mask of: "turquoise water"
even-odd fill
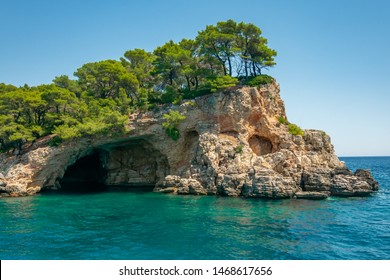
[[[44,194],[28,197],[0,199],[0,259],[390,259],[390,157],[369,157],[365,158],[342,158],[351,169],[360,168],[370,168],[381,187],[380,191],[371,197],[357,198],[332,198],[324,201],[288,200],[264,200],[220,197],[176,196],[145,192],[113,192],[86,194]]]

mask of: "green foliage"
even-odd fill
[[[172,127],[174,128],[166,128],[165,130],[167,134],[172,140],[177,141],[180,137],[180,131],[176,128]]]
[[[51,139],[50,139],[48,144],[50,145],[48,146],[55,147],[56,147],[60,145],[63,141],[61,137],[55,136]]]
[[[10,121],[9,123],[6,119],[5,121],[3,116],[1,116],[0,125],[0,150],[3,151],[7,150],[11,148],[17,149],[21,149],[22,145],[28,141],[35,140],[31,130],[29,130],[26,126]]]
[[[71,126],[67,124],[61,124],[63,125],[56,126],[53,131],[53,133],[57,135],[61,140],[67,140],[80,137],[82,135],[78,127],[79,126]]]
[[[66,140],[84,136],[101,135],[115,135],[125,133],[126,129],[128,109],[128,97],[120,95],[112,99],[96,99],[86,95],[78,98],[75,93],[52,84],[53,85],[44,85],[27,89],[18,89],[0,94],[0,150],[4,151],[10,149],[20,149],[24,143],[33,141],[37,138],[50,134],[57,134],[50,142],[51,145],[57,145]]]
[[[69,90],[69,91],[77,94],[78,96],[81,92],[81,88],[78,82],[79,81],[68,79],[70,78],[66,75],[60,75],[62,76],[55,77],[53,80],[54,85],[55,85],[60,88],[63,88]]]
[[[164,104],[173,103],[178,101],[181,100],[181,96],[179,92],[175,90],[176,89],[172,86],[167,86],[166,85],[165,90],[161,95],[161,102]]]
[[[264,85],[272,83],[274,80],[274,78],[268,75],[263,74],[261,75],[249,78],[245,81],[245,85],[248,85],[254,87],[262,85]]]
[[[215,64],[218,64],[223,70],[223,75],[228,75],[232,76],[235,71],[239,77],[243,71],[246,77],[261,74],[261,70],[275,65],[274,58],[277,54],[275,50],[271,49],[267,46],[267,39],[261,36],[262,32],[258,27],[252,24],[241,23],[237,23],[232,20],[228,20],[224,22],[219,22],[215,25],[206,26],[206,30],[200,31],[196,39],[199,43],[200,47],[200,53],[206,57]],[[236,64],[236,69],[233,68]]]
[[[196,90],[186,91],[183,92],[183,99],[193,99],[197,97],[202,96],[209,94],[210,94],[210,88],[205,87],[207,86],[202,86],[202,87]]]
[[[196,39],[201,46],[201,53],[205,56],[211,61],[215,58],[215,63],[217,63],[222,67],[224,76],[233,74],[232,62],[236,53],[238,49],[235,43],[237,23],[232,20],[229,20],[225,22],[218,22],[216,26],[212,25],[206,26],[205,30],[199,32],[198,36]]]
[[[289,123],[286,118],[285,118],[281,116],[279,116],[278,119],[279,123],[283,124],[288,125]]]
[[[180,133],[177,127],[182,121],[186,119],[186,117],[185,116],[180,114],[179,112],[174,110],[170,110],[168,114],[164,114],[163,117],[166,121],[162,123],[162,126],[165,130],[168,136],[175,141],[179,140],[180,134]]]
[[[293,135],[297,135],[304,136],[304,132],[298,125],[291,123],[288,122],[287,119],[281,116],[279,116],[278,119],[279,123],[284,124],[282,125],[287,125],[289,133]]]
[[[216,92],[230,87],[235,86],[238,84],[238,79],[230,76],[221,76],[223,77],[218,77],[208,80],[207,83],[206,88],[207,86],[210,90],[210,92]]]
[[[288,123],[288,129],[289,133],[293,135],[297,135],[304,136],[304,132],[300,127],[295,124],[290,123],[289,125]]]
[[[274,58],[277,52],[267,46],[267,39],[261,36],[261,29],[252,24],[238,23],[232,20],[219,22],[215,25],[206,26],[205,30],[200,31],[195,40],[184,39],[177,43],[170,41],[154,50],[153,54],[146,55],[145,51],[136,49],[132,51],[127,51],[125,55],[130,63],[122,59],[123,65],[130,65],[131,61],[144,61],[144,59],[135,59],[136,54],[143,58],[148,57],[148,66],[142,73],[151,73],[154,85],[153,90],[161,92],[161,102],[178,102],[180,95],[184,98],[190,94],[200,96],[204,91],[213,92],[230,86],[234,83],[228,83],[225,77],[242,76],[248,79],[260,75],[262,70],[275,66]],[[272,82],[272,78],[266,75],[249,82],[255,86]],[[144,79],[136,75],[139,81]],[[173,97],[172,92],[177,96]]]
[[[13,86],[14,85],[9,85],[4,83],[0,83],[0,94],[3,93],[17,90],[17,87]]]
[[[134,74],[127,71],[125,67],[118,61],[112,60],[106,60],[98,62],[90,63],[85,64],[73,74],[78,77],[81,89],[87,91],[87,93],[96,98],[113,98],[118,97],[121,91],[125,92],[128,96],[133,99],[133,102],[138,102],[138,97],[137,92],[139,83]]]
[[[154,74],[158,75],[161,79],[163,84],[167,84],[171,86],[179,85],[183,69],[183,65],[189,57],[189,52],[183,49],[177,44],[176,44],[172,40],[162,46],[157,48],[154,52],[156,58],[154,62],[155,69],[154,70]]]
[[[122,115],[118,112],[112,111],[113,112],[104,111],[100,112],[98,117],[89,117],[85,118],[82,122],[72,123],[65,123],[55,127],[53,131],[56,135],[62,141],[64,141],[84,136],[91,136],[98,135],[113,136],[120,135],[127,132],[126,127],[127,117]]]
[[[242,77],[252,86],[269,83],[274,79],[266,75],[261,75],[262,70],[275,65],[274,59],[276,52],[268,47],[260,29],[252,24],[227,20],[211,25],[200,31],[195,39],[183,39],[177,43],[170,41],[150,52],[140,49],[127,50],[120,60],[106,60],[84,64],[74,72],[76,81],[65,75],[55,77],[52,84],[33,87],[26,85],[19,87],[0,83],[0,150],[19,149],[26,143],[46,135],[55,134],[49,144],[55,146],[67,140],[85,136],[104,135],[118,135],[126,132],[129,113],[138,110],[149,110],[155,108],[160,104],[168,103],[179,104],[184,99],[190,99],[238,85],[238,79],[232,76]],[[186,118],[174,110],[164,116],[165,120],[163,127],[172,139],[176,140],[181,136],[177,125]]]
[[[166,120],[163,124],[163,128],[173,127],[177,127],[182,121],[186,119],[186,117],[185,116],[180,114],[179,112],[174,110],[170,110],[168,114],[164,114],[163,118]]]
[[[243,151],[244,145],[242,144],[239,145],[235,147],[235,152],[241,154]]]
[[[135,49],[133,50],[129,50],[125,52],[124,57],[126,58],[121,58],[121,61],[125,68],[136,77],[140,87],[146,89],[150,89],[153,85],[153,77],[150,73],[155,69],[153,64],[156,58],[153,54],[142,49]]]

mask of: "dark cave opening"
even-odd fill
[[[63,192],[92,192],[115,191],[126,191],[145,192],[153,190],[157,182],[169,174],[169,166],[167,157],[154,147],[150,142],[143,139],[134,139],[130,141],[109,144],[101,146],[88,153],[88,155],[81,157],[72,164],[68,166],[62,178],[58,180],[58,189]]]
[[[74,164],[69,166],[66,170],[64,176],[58,181],[61,186],[61,191],[66,192],[96,192],[105,191],[107,188],[105,184],[105,180],[107,175],[107,170],[104,168],[100,158],[100,154],[99,151],[94,151],[94,152],[77,160]]]

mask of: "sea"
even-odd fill
[[[50,193],[27,197],[9,198],[0,198],[0,259],[5,260],[19,259],[24,260],[233,260],[367,260],[390,259],[390,157],[342,157],[351,170],[358,168],[370,169],[380,185],[380,190],[371,196],[354,198],[340,198],[334,197],[320,201],[290,199],[280,200],[249,199],[212,196],[178,196],[166,194],[154,193],[149,189],[141,189],[92,193]]]

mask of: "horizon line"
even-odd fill
[[[390,157],[390,155],[337,155],[337,157]]]

